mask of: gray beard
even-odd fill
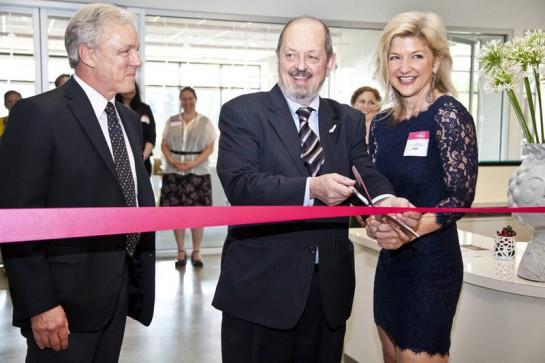
[[[294,102],[295,102],[304,106],[308,106],[319,94],[323,81],[320,85],[317,91],[313,93],[308,92],[304,90],[300,90],[291,88],[286,88],[282,82],[283,81],[279,78],[278,84],[282,91],[285,96]]]

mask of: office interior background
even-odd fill
[[[486,205],[504,205],[508,178],[520,160],[521,136],[518,124],[505,96],[487,90],[481,77],[478,57],[480,48],[492,40],[506,41],[527,31],[545,28],[545,0],[456,0],[392,0],[382,1],[360,0],[278,0],[274,1],[224,0],[183,1],[175,0],[119,0],[112,3],[125,7],[136,15],[143,65],[138,75],[143,100],[152,107],[157,127],[157,141],[153,157],[161,159],[160,145],[163,128],[168,117],[179,112],[178,91],[183,86],[195,87],[198,97],[197,110],[208,116],[217,127],[221,104],[241,94],[270,89],[276,82],[277,74],[275,48],[281,27],[292,16],[311,15],[324,20],[331,28],[334,48],[337,54],[337,65],[324,85],[321,95],[349,104],[351,93],[361,85],[380,86],[373,76],[373,56],[381,30],[389,19],[400,12],[412,10],[433,11],[442,17],[446,25],[454,62],[453,79],[461,101],[473,115],[478,133],[480,172],[476,202]],[[55,78],[62,73],[72,73],[67,61],[63,38],[68,20],[85,1],[0,0],[0,94],[14,88],[27,97],[52,89]],[[205,246],[218,253],[226,227],[215,227],[206,230]],[[225,205],[227,201],[215,173],[217,149],[211,157],[214,205]],[[174,239],[166,232],[161,232],[158,242],[159,256],[174,253]],[[153,181],[156,192],[160,186],[160,177],[155,175]],[[0,117],[8,114],[1,104]]]

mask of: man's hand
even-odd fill
[[[317,198],[327,205],[338,205],[348,198],[353,193],[351,188],[355,185],[355,181],[336,173],[330,173],[332,174],[327,174],[316,177],[311,177],[309,185],[309,197],[313,199]]]
[[[68,348],[68,335],[70,334],[66,315],[63,308],[59,305],[49,310],[35,316],[31,318],[31,326],[35,342],[40,349],[50,348],[56,351],[64,350]]]

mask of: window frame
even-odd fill
[[[68,3],[52,1],[30,0],[21,0],[16,3],[7,1],[0,3],[0,11],[20,12],[33,15],[33,27],[38,33],[34,34],[35,80],[35,92],[39,93],[48,90],[49,81],[48,77],[47,20],[48,15],[59,16],[70,16],[86,4],[80,3]],[[141,45],[141,58],[145,61],[145,39],[146,27],[145,22],[146,16],[159,16],[189,18],[244,22],[250,22],[280,24],[285,24],[291,18],[278,16],[256,16],[207,12],[159,9],[155,9],[143,7],[128,6],[124,8],[134,14]],[[513,119],[508,104],[505,100],[505,96],[502,97],[501,136],[497,162],[513,162],[505,159],[509,153],[509,144],[513,143],[509,138],[509,129]],[[503,35],[507,41],[513,38],[514,33],[513,29],[501,28],[456,27],[448,26],[446,28],[448,33],[480,34]],[[322,19],[328,26],[338,28],[361,29],[382,31],[386,23],[378,22],[364,22]],[[145,66],[139,73],[137,81],[141,84],[145,78]],[[328,93],[331,86],[329,82],[323,86]],[[143,97],[145,97],[145,87],[143,87]],[[468,102],[472,103],[472,93]]]

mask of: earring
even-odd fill
[[[432,73],[431,86],[430,90],[428,93],[426,97],[426,101],[431,104],[434,100],[433,92],[435,88],[436,77],[436,73],[434,72]]]

